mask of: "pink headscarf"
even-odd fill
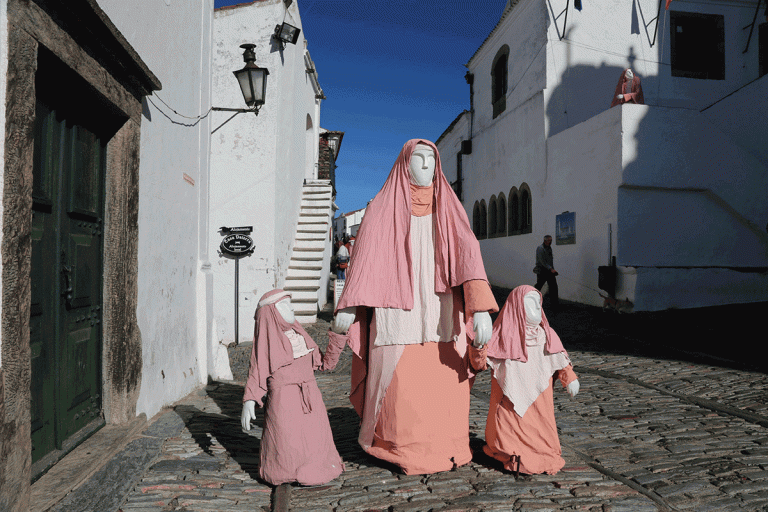
[[[276,370],[293,362],[294,358],[292,346],[284,332],[292,329],[303,336],[308,348],[312,350],[313,366],[318,367],[321,362],[321,355],[314,341],[295,319],[292,325],[287,322],[276,308],[276,303],[291,295],[280,289],[275,289],[263,295],[259,302],[259,306],[255,313],[255,323],[254,340],[251,355],[249,373],[244,395],[243,401],[253,400],[263,407],[262,399],[267,392],[267,380]]]
[[[492,336],[488,344],[487,356],[499,359],[508,359],[527,362],[528,358],[525,340],[527,323],[523,300],[526,294],[532,291],[538,292],[541,304],[541,294],[531,285],[521,285],[514,289],[509,295],[493,327]],[[551,327],[542,309],[542,319],[540,324],[546,335],[546,351],[551,354],[566,352],[559,337]]]
[[[479,245],[472,231],[465,211],[443,174],[438,150],[433,143],[422,139],[411,139],[404,145],[382,189],[369,204],[358,232],[354,252],[347,271],[345,287],[335,310],[353,306],[383,307],[409,310],[413,308],[413,290],[410,242],[411,193],[409,163],[416,144],[423,144],[433,149],[435,156],[434,200],[435,210],[435,292],[445,293],[467,281],[481,279],[487,281]]]
[[[610,107],[625,103],[629,103],[644,104],[644,97],[642,89],[640,77],[633,73],[633,77],[630,89],[630,93],[625,93],[625,85],[627,81],[625,74],[629,68],[625,68],[622,72],[615,90]],[[616,97],[620,94],[624,95],[624,99],[621,100]]]

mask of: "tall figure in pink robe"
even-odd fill
[[[479,369],[483,367],[483,356],[487,355],[487,363],[492,369],[493,374],[490,404],[486,425],[486,444],[483,449],[488,455],[502,462],[507,470],[530,474],[556,474],[564,465],[555,420],[553,394],[553,376],[557,378],[573,397],[578,392],[579,384],[561,340],[550,326],[541,306],[543,297],[533,286],[525,285],[516,288],[511,292],[494,325],[491,340],[478,354],[479,360],[472,362]]]
[[[303,485],[320,485],[336,478],[345,468],[335,446],[325,406],[314,376],[314,369],[320,369],[322,356],[316,344],[294,317],[288,292],[277,289],[265,294],[260,300],[255,316],[256,324],[248,378],[243,399],[242,425],[245,430],[250,430],[250,423],[255,417],[255,403],[262,407],[266,396],[266,406],[260,450],[260,477],[274,486],[293,481]]]
[[[399,466],[407,474],[435,473],[468,463],[472,456],[469,445],[469,404],[474,372],[469,362],[469,351],[475,349],[468,343],[467,335],[481,345],[490,338],[491,326],[489,313],[498,310],[487,280],[478,243],[471,229],[465,212],[443,174],[436,145],[428,141],[414,138],[405,144],[384,186],[368,206],[357,236],[344,290],[338,303],[334,328],[348,336],[330,332],[329,354],[349,343],[354,355],[350,399],[361,418],[359,444],[371,455]]]

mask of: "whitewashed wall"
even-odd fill
[[[766,110],[768,78],[758,79],[756,34],[746,55],[742,55],[747,33],[740,28],[752,21],[755,3],[672,2],[673,9],[725,15],[726,51],[726,81],[672,78],[669,66],[669,14],[663,11],[655,46],[651,47],[652,25],[646,33],[643,21],[654,17],[659,3],[646,0],[619,2],[578,12],[570,4],[565,35],[562,41],[565,0],[544,3],[523,0],[506,14],[467,66],[475,78],[473,154],[464,158],[464,205],[471,220],[475,202],[504,192],[509,208],[509,189],[527,182],[532,192],[532,233],[480,240],[490,283],[510,287],[533,282],[534,252],[545,234],[555,235],[555,216],[565,211],[576,212],[576,245],[554,245],[561,297],[588,304],[602,304],[597,287],[597,266],[608,264],[612,255],[617,257],[620,272],[616,296],[634,301],[637,311],[768,300],[768,277],[755,273],[743,273],[732,267],[768,267],[768,212],[764,207],[764,194],[768,187],[768,128],[760,113]],[[491,65],[503,44],[510,45],[507,109],[494,120],[491,99]],[[610,109],[610,102],[621,72],[631,66],[642,79],[646,106],[631,105]],[[458,137],[455,126],[441,139],[441,152],[455,153]],[[455,177],[455,165],[443,156],[445,170]]]
[[[440,154],[443,173],[449,183],[455,182],[457,178],[457,155],[461,149],[461,141],[470,139],[469,126],[470,113],[465,111],[460,117],[456,119],[451,127],[444,132],[436,143]],[[466,170],[463,162],[463,171]],[[468,158],[464,155],[463,159]]]
[[[5,134],[5,102],[8,59],[8,38],[7,15],[7,0],[0,0],[0,133]],[[2,199],[4,195],[2,189],[4,182],[4,150],[5,144],[0,144],[0,218],[2,218],[4,207]],[[2,346],[3,342],[2,337],[0,337],[0,367],[2,367]],[[3,241],[1,229],[0,232],[0,246]],[[0,261],[0,275],[2,272],[2,261]],[[0,296],[2,293],[2,284],[0,280]]]
[[[193,2],[176,2],[169,0],[142,1],[141,16],[136,16],[136,5],[118,0],[98,0],[101,7],[164,86],[146,101],[141,133],[139,227],[138,324],[141,332],[143,367],[137,411],[151,417],[163,406],[176,401],[207,380],[208,348],[205,329],[198,323],[198,317],[205,323],[208,307],[205,290],[207,257],[200,241],[205,238],[206,222],[210,118],[195,121],[210,108],[210,69],[212,0]]]
[[[598,6],[585,6],[582,11],[576,11],[568,0],[550,0],[548,16],[547,81],[546,98],[548,122],[547,133],[552,135],[577,124],[609,108],[621,71],[630,66],[641,79],[646,104],[699,110],[758,77],[757,26],[747,54],[743,54],[749,31],[741,28],[752,23],[755,9],[755,2],[675,1],[670,4],[670,11],[697,12],[724,16],[726,80],[703,80],[670,76],[670,13],[662,7],[655,43],[651,46],[655,23],[645,27],[657,14],[658,0],[607,0]],[[554,19],[567,5],[569,10],[563,39],[564,16]]]
[[[243,66],[241,43],[255,43],[256,64],[269,70],[265,103],[258,115],[240,114],[227,123],[223,124],[233,113],[217,112],[212,115],[212,129],[216,131],[211,138],[211,203],[209,248],[212,254],[214,279],[213,305],[217,340],[234,341],[234,260],[219,257],[216,253],[222,238],[218,232],[220,226],[254,226],[253,237],[256,247],[253,255],[240,260],[239,303],[239,342],[253,339],[253,316],[258,299],[269,290],[283,286],[295,236],[304,179],[313,179],[316,175],[319,128],[319,110],[311,80],[307,73],[304,59],[306,42],[303,31],[295,45],[288,44],[283,51],[271,38],[275,27],[283,21],[302,28],[296,1],[286,10],[281,0],[266,0],[233,8],[216,9],[214,15],[213,102],[216,107],[241,108],[245,106],[239,87],[231,72]]]
[[[491,283],[498,286],[513,287],[523,284],[534,284],[535,277],[531,270],[535,264],[534,253],[545,231],[554,227],[546,223],[544,212],[545,187],[549,186],[549,177],[546,171],[546,146],[544,128],[544,103],[541,91],[546,84],[545,35],[546,12],[544,4],[539,2],[521,3],[505,15],[505,19],[468,63],[469,71],[474,74],[474,120],[471,155],[465,155],[463,162],[463,205],[472,224],[474,202],[484,200],[487,207],[491,197],[504,193],[509,208],[510,190],[525,183],[531,188],[533,233],[480,240],[486,272]],[[505,43],[510,49],[508,64],[508,90],[505,110],[494,120],[491,93],[491,69],[495,56]],[[452,158],[455,168],[455,154]]]

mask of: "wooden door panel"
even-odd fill
[[[102,246],[101,219],[103,204],[104,146],[95,134],[38,101],[35,135],[35,155],[33,177],[32,278],[32,311],[30,321],[30,339],[32,355],[32,425],[33,463],[54,449],[63,449],[66,439],[87,425],[100,414],[101,321]]]

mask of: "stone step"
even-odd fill
[[[307,304],[311,304],[315,309],[317,306],[317,291],[311,291],[291,290],[285,289],[291,292],[292,298],[291,300],[294,307],[298,307],[298,305],[302,305],[303,310],[306,310]]]
[[[325,248],[325,240],[296,240],[294,247],[294,251],[318,251],[322,252]]]
[[[317,322],[317,315],[303,315],[295,314],[295,319],[301,324],[313,324]]]
[[[289,269],[286,275],[286,281],[289,282],[290,280],[301,279],[315,279],[320,280],[322,268],[318,266],[309,267],[307,266],[299,267],[295,267],[289,264]]]
[[[322,200],[323,201],[317,200],[310,200],[304,199],[301,203],[301,209],[308,208],[317,208],[325,210],[330,210],[331,206],[330,201]]]
[[[324,233],[321,232],[317,233],[297,233],[296,241],[309,242],[319,242],[325,244],[328,236]]]
[[[301,191],[305,194],[325,194],[332,193],[331,187],[321,186],[307,186],[305,185]]]
[[[300,209],[300,216],[322,216],[327,217],[330,213],[330,206],[322,207],[306,207],[302,206]]]
[[[316,291],[320,288],[319,283],[319,279],[315,278],[301,277],[294,277],[292,278],[286,275],[286,282],[283,289],[287,290],[290,289],[294,291]]]

